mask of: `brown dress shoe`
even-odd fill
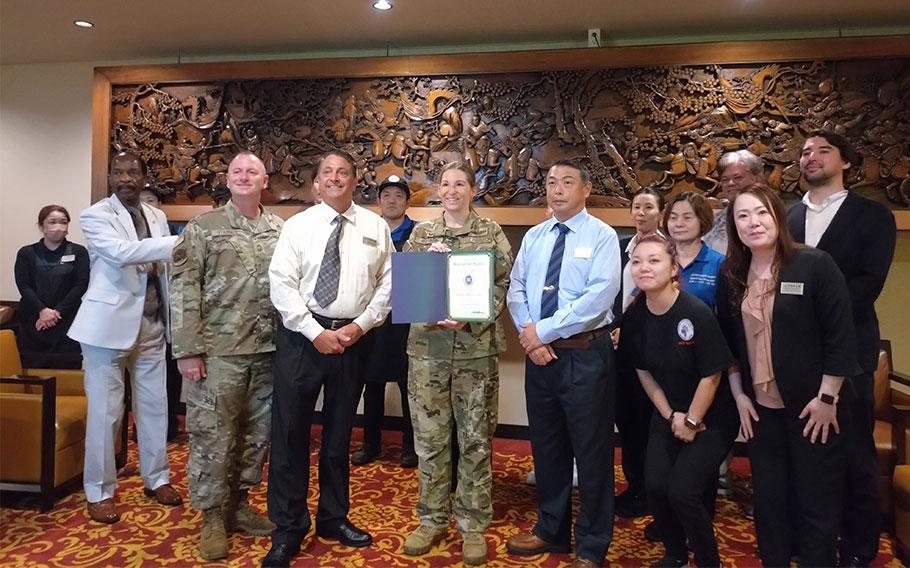
[[[95,503],[87,502],[87,510],[91,519],[99,523],[110,524],[117,522],[120,518],[115,506],[113,500],[109,498]]]
[[[144,487],[144,492],[146,496],[153,497],[158,503],[169,506],[176,506],[182,504],[183,501],[181,497],[173,487],[169,484],[164,484],[153,490]]]
[[[572,564],[572,568],[601,568],[602,565],[600,565],[588,559],[579,558],[575,558]]]
[[[544,540],[532,533],[519,533],[509,538],[507,542],[507,549],[510,553],[521,556],[528,556],[541,554],[547,552],[564,553],[569,552],[569,546],[552,543]]]

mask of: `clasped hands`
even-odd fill
[[[519,341],[531,361],[538,366],[544,366],[558,358],[552,346],[548,344],[543,344],[537,334],[535,321],[522,324],[522,330],[519,334]]]
[[[314,347],[322,354],[342,354],[346,348],[351,346],[359,340],[363,335],[363,329],[357,324],[352,322],[336,330],[325,330],[318,335],[313,341]]]
[[[38,331],[42,331],[53,327],[61,320],[61,314],[56,310],[49,308],[44,308],[39,312],[39,316],[35,324],[35,329]]]

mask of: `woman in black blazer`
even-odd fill
[[[718,313],[739,361],[739,372],[730,374],[730,382],[740,417],[742,433],[749,441],[755,502],[755,522],[761,561],[767,566],[788,566],[794,549],[802,566],[833,566],[836,562],[836,541],[845,464],[844,427],[847,423],[847,406],[838,400],[851,394],[843,379],[857,373],[855,338],[848,292],[843,276],[827,253],[795,244],[787,226],[783,203],[769,187],[755,184],[741,191],[727,211],[729,227],[737,228],[730,233],[728,255],[723,267],[724,282],[719,290]]]

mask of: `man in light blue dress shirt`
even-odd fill
[[[538,520],[531,531],[510,537],[507,550],[516,555],[532,555],[548,552],[569,552],[571,542],[573,457],[577,463],[581,507],[575,527],[576,546],[573,567],[602,566],[612,537],[614,476],[612,440],[615,404],[615,374],[612,345],[607,326],[612,320],[611,308],[620,286],[620,258],[616,231],[585,211],[585,201],[592,189],[589,171],[573,161],[557,161],[547,174],[547,202],[554,217],[530,229],[524,238],[512,271],[507,303],[527,355],[525,385],[531,444],[537,478]]]

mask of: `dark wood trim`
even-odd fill
[[[275,60],[105,67],[95,68],[115,84],[137,84],[151,82],[179,83],[239,79],[279,79],[309,77],[376,77],[406,75],[505,73],[574,69],[660,65],[730,64],[760,62],[803,61],[819,58],[841,60],[902,57],[910,54],[907,36],[838,38],[651,45],[644,46],[497,52],[379,57]]]
[[[93,80],[92,105],[92,147],[91,202],[94,203],[107,196],[107,175],[110,152],[110,146],[109,142],[111,121],[111,104],[112,82],[104,72],[96,68]]]

